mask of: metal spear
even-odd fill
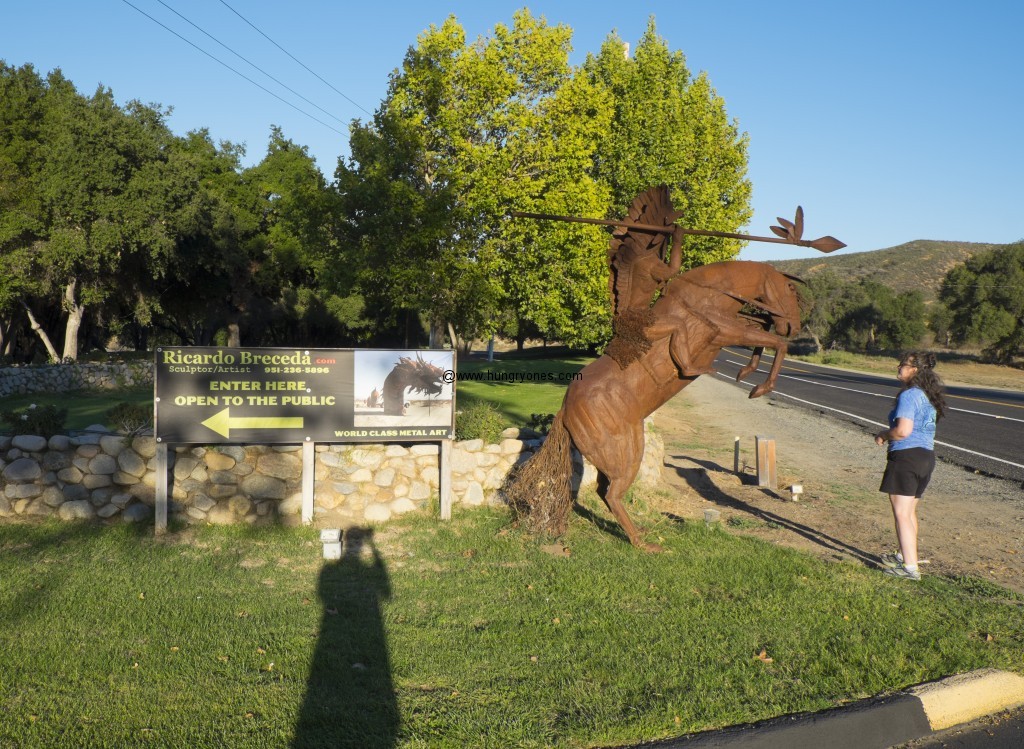
[[[764,237],[728,232],[683,228],[678,228],[683,234],[736,239],[750,241],[789,244],[812,248],[826,254],[845,247],[844,243],[831,236],[826,236],[813,240],[801,240],[803,224],[803,208],[798,206],[795,223],[778,217],[781,227],[777,226],[770,227],[779,237]],[[676,229],[675,225],[662,226],[624,221],[565,216],[530,212],[513,211],[510,215],[517,218],[528,218],[592,224],[628,228],[649,232],[672,234]]]

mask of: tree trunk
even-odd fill
[[[445,331],[445,323],[441,320],[431,320],[428,346],[432,349],[443,348]]]
[[[77,360],[78,342],[78,335],[84,314],[85,305],[76,303],[75,294],[77,280],[71,280],[66,287],[64,302],[68,317],[65,333],[63,360]]]
[[[44,345],[52,362],[58,362],[59,358],[53,345],[46,332],[38,322],[35,317],[31,309],[26,303],[22,302],[27,314],[31,328],[38,336]]]

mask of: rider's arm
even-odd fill
[[[669,261],[668,265],[659,260],[652,269],[652,274],[657,282],[661,282],[669,280],[677,274],[681,265],[681,251],[683,235],[681,227],[676,226],[673,235],[673,244],[670,253]]]
[[[672,239],[673,243],[668,266],[670,274],[674,276],[679,270],[681,265],[682,253],[681,254],[683,236],[682,227],[676,226],[674,230]]]

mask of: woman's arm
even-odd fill
[[[913,429],[913,420],[901,417],[896,419],[895,425],[891,428],[878,433],[875,437],[876,444],[880,445],[886,442],[894,442],[902,440],[910,436]]]

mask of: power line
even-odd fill
[[[280,50],[334,91],[347,100],[359,109],[372,117],[374,115],[335,87],[295,57],[233,8],[224,0],[220,0],[221,3]]]
[[[322,112],[332,118],[343,124],[347,124],[343,119],[332,114],[290,87],[239,53],[222,42],[173,8],[162,0],[156,0],[162,5],[187,23],[224,48],[293,94]]]
[[[209,57],[240,77],[246,80],[285,104],[336,133],[347,137],[347,134],[298,107],[237,70],[168,27],[127,0],[121,1],[138,12],[205,55]]]

